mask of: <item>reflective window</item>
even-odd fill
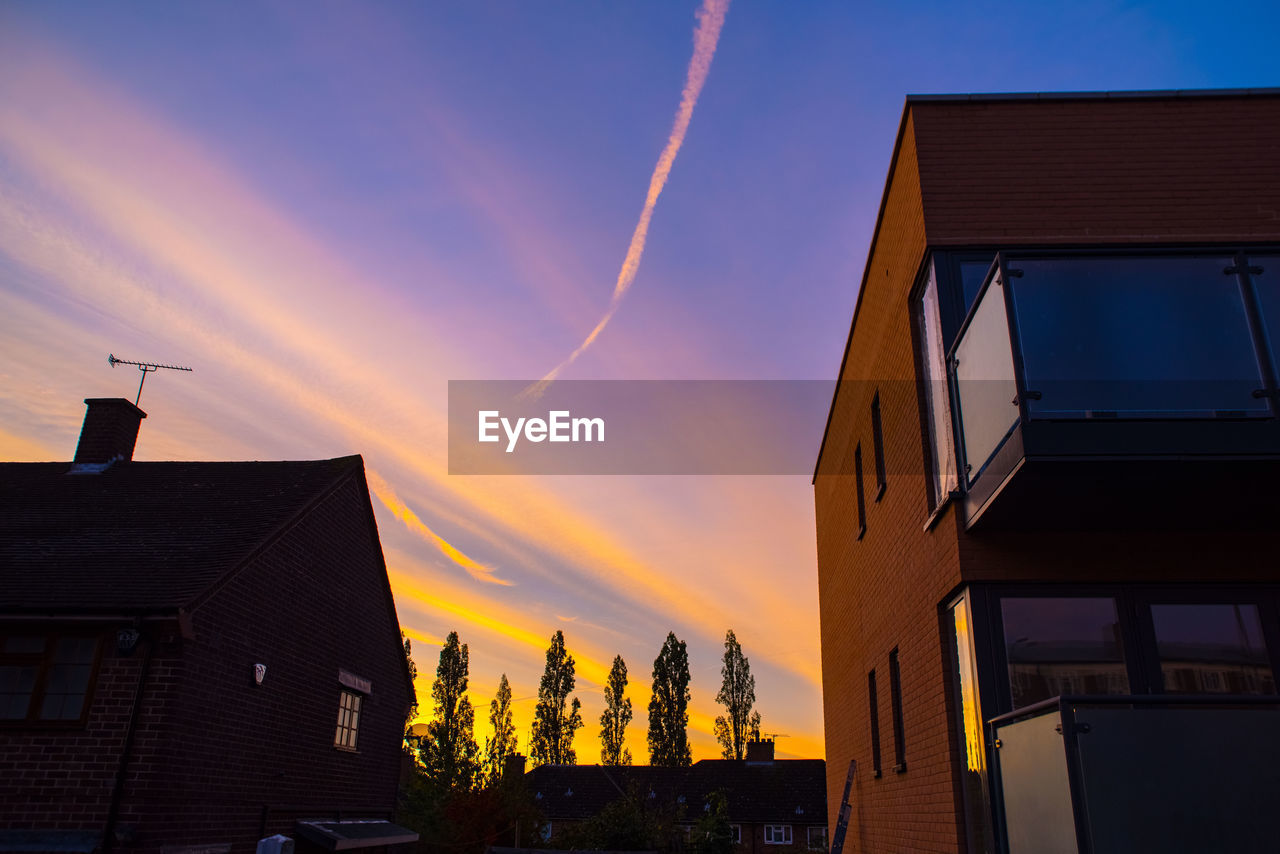
[[[336,747],[354,751],[357,747],[357,741],[362,695],[343,689],[340,694],[340,702],[334,743]]]
[[[1032,414],[1044,417],[1213,416],[1266,412],[1266,401],[1252,396],[1261,383],[1236,277],[1223,272],[1233,263],[1230,257],[1143,257],[1013,258],[1007,266],[1022,270],[1022,277],[1011,279],[1027,389],[1041,394],[1028,402]]]
[[[955,452],[952,437],[951,413],[946,365],[946,349],[944,345],[936,278],[931,264],[929,271],[929,279],[922,294],[917,320],[922,351],[921,358],[925,374],[925,397],[931,442],[931,479],[933,506],[937,508],[958,485],[957,481]]]
[[[988,258],[982,261],[958,261],[958,268],[964,301],[963,312],[966,316],[973,305],[994,259]]]
[[[1276,694],[1276,683],[1270,666],[1257,606],[1252,604],[1158,604],[1151,607],[1164,687],[1167,693]]]
[[[951,609],[955,660],[954,687],[956,704],[958,708],[957,721],[962,740],[959,748],[961,755],[960,771],[966,834],[970,851],[979,854],[991,851],[982,710],[979,703],[977,677],[968,602],[961,598]]]
[[[68,637],[56,639],[54,646],[54,657],[46,677],[40,715],[42,720],[76,720],[81,717],[96,655],[97,638]]]
[[[1264,269],[1262,274],[1254,275],[1252,279],[1258,292],[1263,322],[1268,331],[1273,357],[1280,359],[1280,352],[1275,351],[1280,348],[1280,254],[1269,256],[1253,256],[1249,258],[1250,264]]]
[[[1017,709],[1055,696],[1071,694],[1127,694],[1129,686],[1115,601],[1112,597],[1009,598],[1001,599],[1005,641],[1013,708]]]
[[[1008,323],[1002,287],[993,283],[984,294],[971,316],[954,352],[954,367],[968,480],[972,482],[1018,420],[1020,412],[1016,402],[1017,390]]]

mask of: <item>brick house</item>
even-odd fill
[[[124,399],[90,399],[74,463],[0,463],[0,850],[249,853],[260,838],[279,833],[298,838],[298,847],[329,850],[417,838],[387,823],[360,825],[363,841],[353,845],[345,819],[388,820],[395,806],[405,714],[413,695],[360,456],[304,462],[132,462],[142,411]]]
[[[916,97],[907,98],[814,479],[830,822],[840,824],[845,775],[852,772],[846,849],[854,851],[1272,851],[1276,832],[1268,823],[1280,785],[1280,748],[1280,553],[1277,548],[1280,427],[1276,361],[1280,319],[1280,90]]]
[[[542,765],[525,774],[525,787],[546,820],[547,843],[554,847],[567,828],[597,815],[606,805],[635,792],[657,809],[674,817],[676,828],[688,833],[709,808],[708,797],[712,792],[723,792],[735,850],[744,854],[781,853],[790,850],[827,851],[825,762],[820,759],[774,760],[772,740],[750,743],[747,760],[701,760],[686,768],[651,766]]]

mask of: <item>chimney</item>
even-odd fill
[[[748,741],[746,745],[746,754],[745,758],[748,763],[772,763],[774,760],[774,741],[771,739],[758,740]]]
[[[146,413],[125,399],[119,398],[85,399],[87,409],[73,463],[102,464],[118,458],[127,461],[132,459],[141,420],[146,417]]]
[[[525,768],[526,758],[520,754],[513,753],[506,756],[504,761],[503,774],[502,778],[504,782],[515,780],[523,776]]]

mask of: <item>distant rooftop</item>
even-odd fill
[[[1033,101],[1100,100],[1148,100],[1152,99],[1270,97],[1280,96],[1280,87],[1262,87],[1260,88],[1145,90],[1085,91],[1006,93],[910,94],[906,96],[907,104],[946,101],[968,102]]]

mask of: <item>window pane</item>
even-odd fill
[[[21,720],[27,717],[38,668],[31,666],[2,666],[0,670],[0,720]]]
[[[1002,287],[993,284],[985,292],[962,335],[955,352],[955,375],[968,477],[971,482],[1003,441],[1021,414],[1015,400],[1017,393],[1011,343]]]
[[[1061,597],[1057,598],[1003,598],[1002,605],[1006,648],[1013,705],[1015,709],[1052,697],[1069,694],[1127,694],[1129,686],[1114,598]]]
[[[977,854],[991,851],[985,758],[983,718],[978,695],[977,676],[968,603],[962,598],[951,608],[956,670],[954,682],[956,703],[959,708],[958,725],[963,739],[959,747],[961,755],[961,785],[968,850]]]
[[[38,655],[44,653],[45,640],[44,636],[15,636],[4,639],[3,652],[7,654],[19,655],[26,654],[33,654]]]
[[[928,283],[922,295],[918,321],[922,351],[921,358],[925,373],[925,392],[931,441],[933,502],[936,508],[957,485],[955,452],[952,437],[951,413],[940,310],[935,276],[931,265]]]
[[[1217,413],[1266,412],[1266,401],[1251,396],[1261,383],[1236,278],[1222,273],[1233,261],[1223,257],[1082,257],[1074,258],[1010,260],[1010,266],[1023,270],[1023,278],[1013,279],[1014,301],[1028,389],[1042,393],[1041,399],[1028,401],[1032,414],[1047,417],[1178,415],[1211,417]]]
[[[989,258],[983,261],[959,261],[959,271],[964,299],[964,305],[963,309],[965,316],[972,307],[989,271],[994,258]]]
[[[1151,607],[1165,691],[1171,693],[1275,694],[1276,686],[1263,637],[1257,606],[1252,604],[1164,604]]]
[[[1263,273],[1252,277],[1259,295],[1264,324],[1267,328],[1274,356],[1280,359],[1280,352],[1275,352],[1280,346],[1280,255],[1252,256],[1248,259],[1251,264],[1263,268]]]

